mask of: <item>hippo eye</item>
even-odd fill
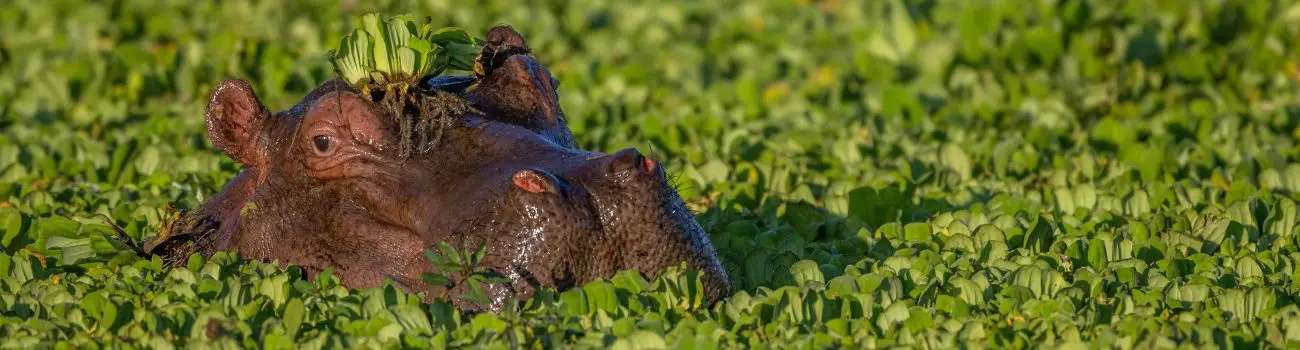
[[[314,146],[317,152],[322,154],[327,152],[330,148],[332,140],[329,136],[325,135],[318,135],[313,137]]]

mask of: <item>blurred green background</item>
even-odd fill
[[[22,1],[0,5],[0,343],[6,347],[92,347],[98,344],[224,347],[712,347],[741,345],[807,347],[1075,347],[1085,344],[1118,348],[1193,346],[1295,347],[1300,344],[1300,276],[1295,201],[1300,198],[1300,52],[1300,6],[1291,1],[679,1],[395,2]],[[479,34],[498,22],[514,25],[560,82],[561,102],[581,147],[600,151],[636,146],[664,162],[730,271],[736,295],[714,306],[702,305],[689,272],[646,282],[632,274],[541,297],[499,313],[462,314],[441,300],[428,305],[391,287],[350,292],[328,278],[304,282],[300,272],[221,255],[174,269],[136,258],[106,238],[105,214],[137,239],[154,236],[169,207],[193,208],[239,170],[204,140],[201,112],[212,85],[229,76],[248,79],[271,109],[283,109],[334,74],[326,56],[360,13],[372,12],[428,15],[436,26],[457,26]]]

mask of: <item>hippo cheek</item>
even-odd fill
[[[367,215],[370,211],[354,205],[340,205],[332,214],[325,215],[327,222],[318,233],[310,238],[303,238],[302,246],[294,247],[302,256],[289,259],[297,263],[322,269],[328,267],[334,269],[336,274],[345,285],[355,288],[379,287],[388,281],[412,293],[431,292],[430,288],[421,281],[421,275],[431,271],[431,266],[424,257],[426,245],[415,232],[407,228],[391,224]],[[425,293],[427,298],[434,293]]]
[[[711,301],[716,301],[729,291],[729,283],[725,271],[717,259],[709,238],[676,192],[667,182],[664,170],[655,162],[633,149],[627,149],[592,161],[590,165],[581,170],[581,182],[589,193],[600,225],[608,236],[608,242],[618,249],[605,249],[614,254],[615,269],[636,269],[643,272],[652,273],[685,262],[701,272],[706,294]]]
[[[586,194],[544,171],[525,169],[516,172],[512,179],[513,186],[497,216],[493,235],[497,241],[489,258],[494,259],[489,265],[496,266],[501,273],[512,280],[512,289],[521,297],[530,297],[535,285],[567,289],[590,275],[582,260],[573,258],[586,251],[600,232],[598,224]]]

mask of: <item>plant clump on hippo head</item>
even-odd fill
[[[707,236],[667,180],[661,164],[631,148],[607,154],[577,148],[559,105],[555,79],[532,55],[520,34],[501,25],[487,33],[472,77],[436,77],[421,79],[402,108],[388,108],[374,90],[365,94],[342,80],[327,81],[286,111],[273,113],[262,104],[248,83],[237,79],[223,82],[213,91],[205,115],[208,138],[213,145],[242,166],[242,171],[212,198],[171,225],[170,233],[156,239],[146,249],[174,264],[194,252],[232,251],[246,258],[301,266],[310,276],[331,268],[345,285],[357,288],[379,286],[387,280],[413,292],[456,293],[425,283],[420,277],[435,271],[424,254],[442,242],[469,250],[483,249],[482,266],[509,279],[488,287],[494,298],[511,295],[527,299],[538,286],[563,289],[632,268],[652,277],[667,267],[682,264],[699,271],[707,300],[716,301],[727,293],[730,283]]]

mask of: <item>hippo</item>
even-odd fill
[[[490,287],[493,298],[510,295],[527,299],[539,287],[562,289],[631,269],[653,278],[667,267],[683,264],[699,272],[706,300],[713,302],[728,294],[730,282],[708,237],[668,180],[663,164],[630,147],[609,154],[578,148],[559,103],[556,79],[535,59],[522,36],[506,25],[489,30],[472,76],[424,78],[413,88],[421,103],[396,110],[379,105],[381,91],[364,93],[339,80],[326,81],[287,110],[272,114],[245,80],[222,81],[212,93],[204,115],[207,140],[242,168],[221,191],[174,223],[170,231],[143,248],[173,264],[194,253],[234,252],[243,258],[299,266],[309,278],[329,268],[346,287],[359,288],[380,286],[388,281],[411,292],[435,292],[420,276],[435,271],[424,254],[442,242],[470,250],[483,249],[483,266],[508,280]]]

